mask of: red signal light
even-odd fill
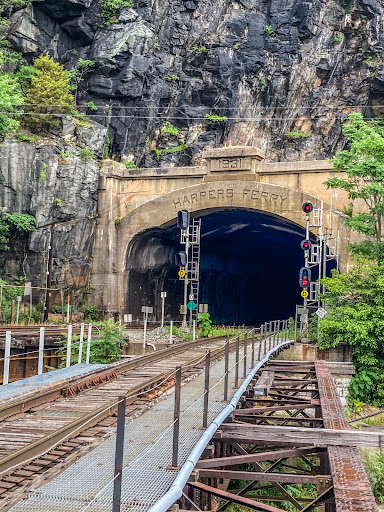
[[[308,213],[312,212],[313,208],[313,207],[312,203],[308,202],[307,202],[302,205],[302,209],[305,213],[309,214]]]
[[[308,279],[303,278],[302,282],[303,286],[308,286]]]
[[[305,251],[309,251],[311,248],[311,244],[310,240],[302,240],[300,244],[300,247]]]

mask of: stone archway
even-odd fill
[[[217,179],[200,184],[187,187],[164,194],[139,206],[122,218],[116,228],[111,218],[107,232],[103,231],[104,242],[95,262],[92,285],[92,294],[96,303],[101,304],[110,311],[123,311],[126,291],[126,263],[131,240],[139,233],[148,229],[174,223],[178,209],[188,209],[191,213],[213,209],[236,208],[261,211],[269,215],[282,217],[299,226],[305,227],[305,216],[301,208],[304,201],[311,201],[315,207],[320,207],[320,201],[317,197],[286,187],[258,182],[247,175],[247,179],[237,179],[221,181]],[[343,214],[327,205],[323,207],[332,221],[333,231],[339,233],[342,247],[346,247],[349,241],[350,231],[345,225]],[[340,262],[342,269],[347,264],[347,253],[345,249],[340,255]]]

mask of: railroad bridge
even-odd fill
[[[345,218],[341,211],[348,201],[344,192],[327,190],[323,183],[329,177],[334,175],[333,166],[327,161],[264,162],[264,153],[255,147],[225,147],[206,150],[199,166],[187,167],[128,169],[122,164],[112,161],[106,161],[101,171],[99,191],[99,213],[91,282],[91,299],[107,311],[134,313],[134,318],[139,317],[142,304],[153,305],[158,315],[160,308],[159,291],[168,290],[168,297],[174,297],[174,302],[168,305],[169,318],[177,316],[177,304],[181,303],[181,287],[177,280],[177,269],[174,264],[174,254],[177,250],[179,233],[176,228],[177,210],[188,209],[194,217],[202,217],[202,279],[204,283],[201,301],[211,304],[217,321],[251,322],[284,314],[286,305],[296,303],[297,270],[303,262],[298,245],[304,234],[305,218],[301,208],[303,201],[311,201],[316,209],[323,206],[323,224],[340,237],[340,267],[345,268],[347,264],[346,246],[351,240],[351,232],[345,225]],[[287,291],[285,297],[280,297],[281,311],[273,310],[274,297],[264,293],[257,318],[246,307],[256,288],[277,290],[282,280]],[[278,266],[280,275],[266,283],[264,268],[268,265]],[[234,302],[226,300],[228,295],[232,297],[243,297],[243,303],[237,306],[246,316],[237,317]],[[231,292],[217,297],[218,288]]]

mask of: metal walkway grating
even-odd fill
[[[126,424],[124,451],[124,466],[121,511],[143,512],[148,510],[169,488],[178,472],[166,468],[171,464],[172,444],[172,431],[174,395],[173,390],[158,400],[156,404],[142,416]],[[114,465],[115,436],[112,436],[49,483],[40,488],[29,493],[29,498],[12,508],[12,512],[104,512],[112,509],[112,497]],[[204,378],[204,373],[182,387],[181,396],[180,440],[179,445],[179,465],[183,464],[203,432],[202,427]],[[226,405],[223,401],[223,390],[224,360],[211,365],[208,425]],[[234,394],[234,372],[235,354],[231,352],[229,362],[230,370],[229,381],[229,401]],[[241,358],[239,368],[242,373],[243,363]],[[248,354],[252,353],[249,343]]]

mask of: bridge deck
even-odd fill
[[[124,464],[121,511],[146,511],[168,490],[178,471],[168,469],[171,463],[172,447],[172,433],[174,394],[172,390],[167,396],[162,398],[142,416],[126,424],[124,448]],[[104,512],[112,509],[112,497],[115,449],[115,436],[113,435],[50,482],[36,490],[29,492],[29,497],[12,508],[12,512],[82,512]],[[183,386],[181,390],[181,406],[179,456],[179,465],[183,464],[196,443],[203,433],[202,426],[204,375],[200,374],[192,381]],[[223,388],[224,360],[211,365],[208,424],[209,424],[224,407],[223,396]],[[234,372],[235,354],[230,352],[229,365],[231,369],[228,399],[237,391],[234,387]],[[251,343],[247,354],[251,355]],[[241,376],[243,367],[240,360]]]
[[[142,416],[127,424],[124,447],[124,466],[121,511],[145,512],[166,493],[178,472],[171,467],[173,407],[175,393],[171,392],[162,398]],[[112,509],[113,476],[115,444],[115,435],[111,437],[70,467],[55,479],[38,489],[29,492],[29,498],[13,507],[12,512],[44,512],[48,510],[58,512],[99,512]],[[311,422],[316,427],[319,422],[327,429],[344,430],[350,429],[332,378],[325,362],[288,364],[283,362],[276,365],[277,376],[272,387],[272,392],[286,403],[295,402],[290,406],[281,404],[277,407],[263,406],[270,398],[246,398],[246,401],[258,400],[258,404],[252,421],[258,420],[264,414],[268,414],[268,421],[274,421],[273,410],[300,410],[299,401],[309,401],[298,396],[299,389],[310,394],[312,403],[317,411],[315,416],[284,417],[285,421]],[[322,468],[324,475],[319,474],[319,489],[323,486],[327,493],[326,511],[347,512],[373,512],[378,510],[357,449],[349,446],[328,446],[328,458],[333,484],[334,505],[329,504],[329,486],[324,486],[320,479],[327,475],[327,464]],[[179,457],[178,464],[182,465],[202,434],[202,422],[204,375],[200,374],[192,381],[183,386],[181,392],[181,407]],[[211,365],[208,424],[223,408],[223,386],[224,360]],[[280,473],[270,473],[270,478],[284,491],[278,481],[283,477],[293,482],[316,481],[317,476]],[[211,493],[226,499],[225,491],[197,482],[189,484],[200,492]],[[207,469],[201,473],[204,478],[236,478],[235,473],[216,470],[211,474]],[[233,367],[236,354],[230,354],[230,399],[235,392]],[[235,428],[241,429],[242,421],[223,425],[222,432]],[[292,370],[302,374],[301,378],[281,376]],[[239,495],[235,498],[240,505],[253,501]],[[233,418],[239,417],[250,409],[236,409]],[[311,377],[305,376],[310,364],[317,373]],[[294,443],[285,443],[299,453],[305,453],[305,449],[294,447]],[[260,425],[261,430],[275,427]],[[215,466],[212,460],[208,467]],[[260,473],[254,473],[255,480]],[[245,473],[242,478],[247,479]]]

